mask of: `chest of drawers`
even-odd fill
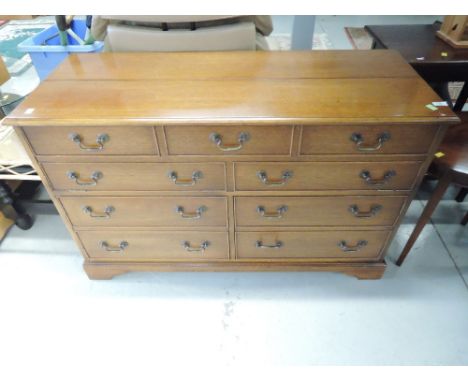
[[[394,51],[324,51],[316,52],[136,53],[109,53],[72,56],[3,122],[16,128],[60,214],[84,256],[84,268],[91,279],[106,279],[129,271],[335,271],[369,279],[380,278],[385,268],[384,254],[446,129],[458,119],[445,106],[433,111],[425,106],[440,99]]]

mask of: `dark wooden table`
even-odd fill
[[[455,111],[460,111],[468,99],[468,49],[455,49],[436,36],[436,31],[440,29],[441,23],[437,22],[433,24],[417,25],[371,25],[364,27],[374,40],[373,49],[393,49],[398,51],[407,61],[433,88]],[[463,81],[464,85],[455,105],[453,105],[448,92],[448,82]]]

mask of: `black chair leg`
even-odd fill
[[[468,221],[468,212],[467,212],[462,220],[460,224],[464,226],[467,225]]]
[[[461,188],[456,197],[455,198],[456,201],[460,203],[464,201],[465,198],[468,193],[468,188]]]
[[[10,219],[13,220],[18,227],[24,230],[31,228],[33,221],[30,215],[24,213],[18,205],[16,205],[13,194],[10,188],[4,181],[0,181],[0,208],[5,216]]]

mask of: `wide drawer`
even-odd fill
[[[324,154],[424,154],[428,151],[439,126],[431,125],[375,126],[368,126],[356,125],[354,126],[304,126],[302,134],[300,153],[303,155]]]
[[[271,190],[371,190],[375,189],[384,190],[408,190],[412,188],[422,162],[275,162],[237,162],[235,166],[235,184],[237,190],[256,190],[260,191]]]
[[[293,129],[292,126],[218,126],[177,126],[165,127],[165,133],[168,153],[171,155],[289,155],[291,150],[292,136]]]
[[[166,191],[225,190],[225,165],[220,163],[92,163],[42,163],[43,167],[55,190],[79,190],[130,191],[151,190]]]
[[[406,198],[398,196],[371,196],[361,197],[357,196],[315,197],[272,197],[262,196],[260,197],[235,197],[235,206],[236,225],[240,227],[245,226],[362,226],[392,226],[400,213]]]
[[[97,226],[106,227],[119,227],[123,226],[132,227],[203,227],[207,226],[220,227],[227,227],[227,205],[225,197],[145,197],[62,197],[60,200],[73,225],[79,227]]]
[[[125,261],[142,260],[185,260],[229,259],[228,242],[228,235],[224,232],[188,232],[180,231],[176,232],[140,231],[136,232],[126,231],[78,231],[78,235],[89,257],[99,259],[109,259]]]
[[[237,252],[237,257],[242,259],[251,258],[277,259],[288,258],[314,258],[347,260],[352,259],[378,259],[389,232],[385,231],[319,231],[314,232],[236,232]]]
[[[77,127],[59,126],[55,127],[51,126],[36,126],[32,127],[23,127],[24,131],[34,151],[38,155],[159,155],[155,135],[152,127],[137,126],[119,127]]]

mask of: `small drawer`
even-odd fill
[[[152,127],[137,126],[119,127],[79,127],[59,126],[55,127],[49,126],[35,126],[31,127],[22,127],[34,151],[38,155],[159,155],[155,135]]]
[[[423,154],[427,153],[434,138],[437,132],[438,126],[432,125],[390,126],[355,125],[353,126],[304,126],[302,134],[300,153],[302,155],[327,154]]]
[[[143,191],[147,190],[166,191],[202,191],[225,190],[225,165],[221,163],[194,163],[190,164],[182,163],[43,163],[42,165],[55,190],[120,191]]]
[[[168,231],[164,232],[152,231],[81,231],[77,233],[89,257],[102,260],[107,259],[125,261],[165,260],[170,261],[228,259],[229,257],[227,232],[178,232]]]
[[[77,227],[154,227],[227,227],[227,205],[225,197],[171,197],[167,196],[155,197],[109,197],[62,197],[60,200],[73,225]]]
[[[169,155],[290,155],[291,149],[293,126],[213,126],[177,126],[165,127],[165,132],[167,148]]]
[[[305,190],[410,190],[413,186],[422,162],[274,162],[237,162],[235,166],[235,181],[236,189],[241,191],[292,190],[300,191]]]
[[[319,231],[315,232],[236,232],[237,252],[237,257],[241,259],[255,258],[270,259],[296,259],[305,258],[338,259],[345,261],[352,259],[378,259],[389,233],[388,231]]]
[[[235,206],[236,225],[240,227],[257,226],[304,226],[392,226],[399,215],[406,198],[398,196],[379,197],[371,196],[361,197],[357,196],[315,197],[263,197],[235,197]]]

